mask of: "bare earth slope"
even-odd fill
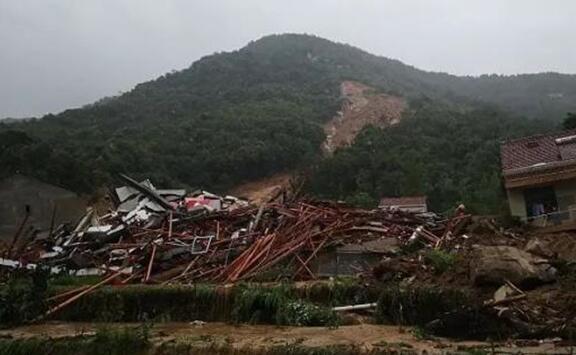
[[[332,153],[338,148],[351,144],[354,140],[356,136],[365,126],[369,125],[384,128],[399,122],[407,105],[404,99],[399,97],[374,92],[372,88],[361,83],[350,81],[346,81],[341,84],[341,94],[344,101],[341,109],[334,118],[329,121],[324,127],[325,132],[327,137],[323,147],[324,151],[328,153]]]
[[[291,175],[290,173],[280,173],[268,177],[245,183],[236,187],[230,191],[231,195],[248,199],[251,202],[258,204],[265,202],[280,192],[285,187],[289,186]]]

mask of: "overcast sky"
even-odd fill
[[[378,55],[394,58],[423,69],[461,74],[501,73],[505,74],[548,71],[576,73],[576,0],[289,0],[0,0],[0,117],[20,117],[45,114],[83,105],[130,89],[137,83],[151,79],[173,69],[183,69],[202,56],[240,48],[250,41],[268,34],[289,32],[308,33],[356,46]]]

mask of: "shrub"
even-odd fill
[[[389,324],[416,325],[424,326],[429,322],[436,319],[445,313],[453,310],[465,305],[470,304],[470,300],[468,296],[459,290],[455,289],[442,289],[430,287],[419,287],[401,288],[396,286],[384,289],[378,301],[376,312],[376,319],[378,323]]]
[[[102,328],[97,331],[95,336],[90,345],[90,349],[89,353],[96,354],[116,354],[120,355],[127,354],[132,354],[145,353],[150,345],[149,336],[149,331],[150,329],[148,324],[143,324],[136,328],[126,328],[118,329]]]
[[[425,261],[434,268],[435,272],[440,274],[443,273],[452,267],[455,263],[455,255],[439,250],[432,250],[425,254]]]
[[[0,324],[10,326],[33,320],[48,310],[46,300],[48,271],[38,267],[36,270],[32,271],[24,269],[13,271],[8,277],[7,283],[0,288]]]
[[[337,326],[339,321],[337,314],[329,308],[315,305],[308,302],[296,301],[290,301],[283,304],[281,309],[279,309],[277,316],[277,322],[280,324],[296,326],[320,326],[324,325],[331,326]]]
[[[186,321],[190,320],[219,321],[227,320],[229,312],[227,295],[223,292],[219,292],[215,286],[208,285],[186,286],[149,286],[136,285],[120,287],[105,287],[83,297],[54,316],[59,320],[76,321],[128,322],[154,320],[159,321]]]
[[[315,303],[319,303],[331,306],[337,306],[373,302],[378,299],[380,293],[377,287],[367,287],[360,282],[357,278],[349,277],[338,277],[330,282],[317,282],[308,287],[295,290],[301,297]]]
[[[337,315],[330,308],[318,306],[303,300],[298,300],[293,289],[285,285],[278,287],[268,288],[262,287],[246,286],[240,286],[236,291],[232,313],[232,320],[236,322],[262,323],[273,324],[301,326],[313,326],[328,325],[333,326],[337,324]]]

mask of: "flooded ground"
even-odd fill
[[[573,354],[572,348],[555,344],[553,341],[509,344],[494,344],[467,341],[459,342],[442,338],[426,339],[416,336],[418,332],[409,327],[387,326],[365,324],[349,326],[343,326],[333,329],[321,327],[290,327],[250,325],[233,325],[222,323],[211,323],[194,322],[190,323],[165,323],[152,325],[151,335],[153,343],[159,345],[166,342],[175,342],[192,343],[199,346],[214,344],[225,344],[240,348],[269,347],[292,344],[297,344],[308,347],[323,347],[333,345],[354,345],[367,350],[382,347],[394,348],[419,354],[463,353],[488,354],[494,353],[503,354]],[[0,337],[17,339],[35,337],[60,338],[94,334],[99,327],[136,327],[140,325],[136,323],[116,323],[112,324],[94,323],[73,323],[51,322],[46,324],[26,326],[0,331]]]

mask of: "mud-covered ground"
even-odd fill
[[[153,325],[151,331],[152,342],[157,346],[167,342],[179,342],[196,345],[200,347],[212,345],[229,345],[239,348],[264,348],[285,345],[296,344],[307,347],[325,347],[333,345],[353,345],[366,350],[377,348],[395,349],[418,354],[466,353],[533,354],[573,354],[573,348],[551,339],[542,341],[519,341],[504,343],[494,343],[470,341],[457,342],[452,340],[437,338],[424,339],[418,336],[418,330],[408,327],[388,326],[365,324],[350,326],[342,326],[332,329],[321,327],[288,327],[257,325],[233,325],[222,323],[166,323]],[[140,324],[118,323],[110,324],[88,323],[69,323],[52,322],[44,324],[24,326],[8,330],[0,330],[0,337],[6,339],[19,339],[36,337],[53,338],[67,338],[77,336],[85,336],[93,334],[101,327],[136,327]]]

